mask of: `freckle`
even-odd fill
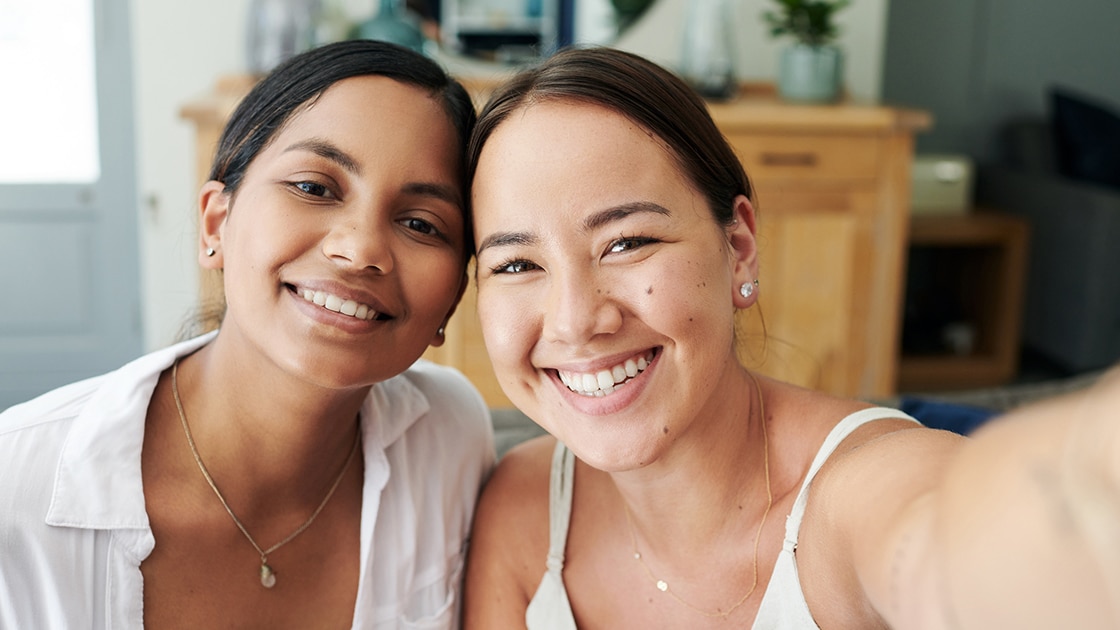
[[[651,286],[647,288],[647,292],[646,290],[647,295],[652,295],[653,293],[653,287]]]
[[[689,322],[692,322],[694,318],[690,317],[688,319]]]
[[[744,506],[740,505],[738,507],[739,510],[742,510]]]
[[[669,432],[669,428],[668,426],[664,426],[663,429],[663,434],[668,434]]]

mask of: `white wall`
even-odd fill
[[[196,303],[198,278],[196,235],[197,190],[192,126],[178,115],[182,104],[210,91],[219,76],[244,71],[244,26],[250,0],[193,0],[186,2],[131,0],[135,97],[142,293],[146,349],[153,349],[170,343]],[[855,99],[876,100],[880,94],[887,0],[859,0],[838,16],[845,29],[840,43],[847,51],[847,87]],[[687,0],[661,0],[617,45],[670,66],[675,65]],[[774,77],[780,43],[768,37],[759,15],[773,0],[738,0],[737,21],[743,34],[738,73],[744,78],[766,80]],[[351,15],[373,10],[371,0],[343,0]]]
[[[241,71],[244,66],[243,40],[244,22],[250,0],[193,0],[186,2],[131,0],[131,10],[134,71],[140,235],[142,298],[146,349],[161,347],[173,341],[177,330],[196,303],[198,280],[196,229],[197,190],[192,126],[178,116],[181,105],[210,90],[218,76]]]
[[[880,97],[888,0],[858,0],[836,15],[842,30],[838,44],[845,50],[845,86],[854,100],[874,102]],[[741,36],[739,40],[737,75],[748,80],[775,81],[779,50],[789,39],[776,40],[770,36],[762,18],[763,12],[776,6],[774,0],[729,0],[733,4],[736,27]],[[676,67],[688,5],[688,0],[659,0],[648,12],[616,45],[620,48],[645,56],[669,67]]]

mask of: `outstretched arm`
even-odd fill
[[[1113,370],[1091,389],[1020,409],[986,426],[949,458],[935,484],[903,504],[876,540],[856,540],[853,562],[870,602],[892,628],[979,628],[1120,628],[1120,370]]]

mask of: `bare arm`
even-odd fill
[[[464,592],[463,625],[464,629],[525,628],[525,610],[544,572],[548,546],[548,473],[554,439],[546,436],[520,445],[505,455],[484,489],[476,512],[467,564]]]
[[[880,512],[884,524],[880,530],[850,528],[852,567],[871,605],[892,628],[968,628],[1120,628],[1120,372],[1112,371],[1095,388],[1022,409],[986,427],[960,447],[942,453],[946,464],[927,468],[935,477],[929,488],[887,487],[901,500],[893,513]],[[873,452],[908,438],[889,435],[867,448]]]

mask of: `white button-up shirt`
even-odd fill
[[[213,333],[146,355],[113,372],[60,388],[0,414],[0,628],[140,628],[143,624],[143,580],[139,566],[156,545],[145,508],[141,471],[141,452],[148,405],[161,372],[213,338]],[[360,572],[353,628],[450,628],[458,625],[459,591],[464,552],[476,497],[496,457],[488,411],[481,397],[461,373],[421,360],[403,374],[373,386],[360,412],[365,467],[361,517]]]

